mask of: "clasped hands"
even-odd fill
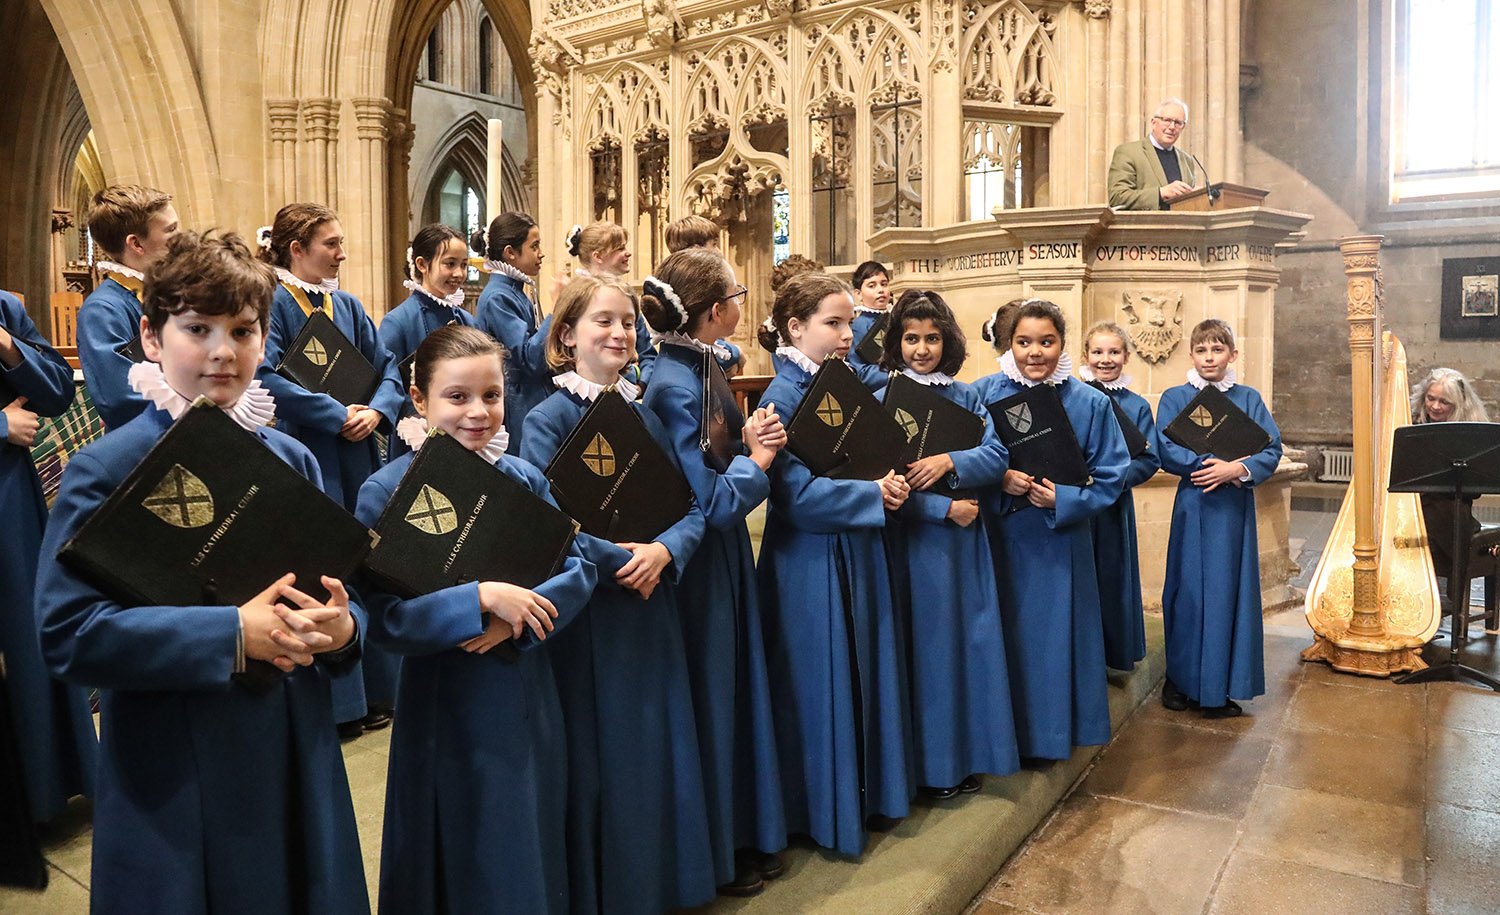
[[[347,415],[339,434],[345,439],[352,442],[362,441],[375,431],[381,420],[381,414],[366,405],[352,404],[347,407]]]
[[[356,631],[345,586],[337,579],[323,575],[321,582],[331,595],[326,602],[320,602],[294,587],[295,574],[287,573],[238,609],[246,658],[269,662],[284,672],[312,664],[316,655],[341,649],[349,644]]]

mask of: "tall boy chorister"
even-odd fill
[[[1187,383],[1163,391],[1158,408],[1158,430],[1165,430],[1203,388],[1213,384],[1271,436],[1263,450],[1233,462],[1195,453],[1159,434],[1158,449],[1164,471],[1181,477],[1174,504],[1163,593],[1167,667],[1161,702],[1169,709],[1201,708],[1205,718],[1237,717],[1244,711],[1234,700],[1249,700],[1264,692],[1263,628],[1253,487],[1269,479],[1280,461],[1282,446],[1278,428],[1257,391],[1237,383],[1232,365],[1238,355],[1232,330],[1223,320],[1207,319],[1194,327],[1189,341],[1194,367],[1187,372]]]

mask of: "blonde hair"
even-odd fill
[[[1120,340],[1128,357],[1133,347],[1133,341],[1127,331],[1115,322],[1106,320],[1097,322],[1088,328],[1083,337],[1083,352],[1086,357],[1093,336],[1103,333],[1115,336]]]
[[[591,275],[579,275],[568,284],[559,296],[554,309],[552,322],[546,339],[545,356],[548,366],[559,372],[576,368],[576,351],[562,343],[563,330],[575,328],[599,292],[606,288],[618,291],[630,301],[636,316],[636,332],[641,334],[640,306],[633,288],[627,283],[612,276],[598,277]],[[636,349],[631,347],[631,361],[637,358]]]
[[[719,226],[708,218],[697,215],[690,215],[666,225],[665,234],[665,243],[670,254],[688,248],[705,246],[710,242],[718,242],[720,235]]]
[[[1472,384],[1463,374],[1451,368],[1440,367],[1433,369],[1413,387],[1410,402],[1413,423],[1427,423],[1432,421],[1426,410],[1425,397],[1428,390],[1434,384],[1439,385],[1444,395],[1456,407],[1451,421],[1468,422],[1489,422],[1488,413]]]
[[[602,257],[611,253],[625,249],[628,243],[628,234],[622,226],[608,221],[597,221],[583,228],[578,234],[575,249],[569,252],[581,260],[586,267],[591,266],[595,255]]]

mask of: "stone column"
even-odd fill
[[[1106,181],[1108,159],[1115,143],[1110,140],[1109,123],[1110,96],[1114,94],[1109,81],[1116,62],[1111,58],[1109,18],[1112,0],[1086,0],[1085,9],[1087,16],[1087,140],[1087,191],[1084,199],[1086,203],[1106,203],[1108,196]],[[934,98],[945,98],[944,94],[934,91]],[[935,136],[950,136],[938,131]],[[944,222],[931,222],[938,226]]]
[[[337,197],[333,179],[338,133],[339,101],[330,97],[304,100],[301,105],[305,135],[307,142],[306,183],[299,183],[299,190],[305,191],[305,197],[313,201],[337,209]]]
[[[270,185],[267,189],[268,209],[263,221],[268,224],[276,208],[295,199],[297,190],[297,154],[299,101],[295,99],[268,99],[266,103],[271,152],[268,174]]]
[[[403,239],[391,238],[392,224],[401,225],[406,221],[391,219],[392,200],[390,193],[388,144],[392,133],[391,117],[394,105],[388,100],[378,97],[360,97],[352,99],[356,122],[357,164],[353,178],[358,185],[350,189],[350,212],[344,213],[349,236],[364,256],[353,264],[355,276],[351,285],[362,293],[362,299],[372,317],[381,316],[401,298],[395,298],[396,278],[402,270],[404,258],[391,263],[391,251],[404,251]]]

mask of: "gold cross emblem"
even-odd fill
[[[599,476],[608,478],[613,476],[615,471],[615,457],[612,447],[602,434],[597,433],[582,454],[582,459],[589,470]]]
[[[1023,403],[1006,410],[1006,416],[1009,423],[1016,432],[1023,434],[1029,431],[1032,425],[1032,415],[1028,404]]]
[[[903,409],[897,408],[895,415],[896,419],[905,433],[908,443],[920,433],[920,426],[912,415]]]
[[[838,428],[843,425],[844,417],[841,405],[832,394],[828,392],[821,400],[816,411],[818,418],[830,427]]]
[[[170,525],[185,529],[191,529],[210,523],[214,517],[214,505],[211,493],[202,480],[179,464],[174,464],[157,485],[143,500],[142,506]]]
[[[439,491],[424,483],[406,515],[406,521],[425,533],[435,535],[444,535],[454,530],[457,525],[457,514],[450,500]]]
[[[1191,421],[1200,426],[1206,428],[1212,425],[1214,421],[1213,414],[1205,407],[1201,405],[1193,410],[1189,417]]]
[[[321,342],[316,339],[311,339],[303,350],[303,355],[313,364],[320,367],[326,364],[328,360],[328,355],[326,349]]]

